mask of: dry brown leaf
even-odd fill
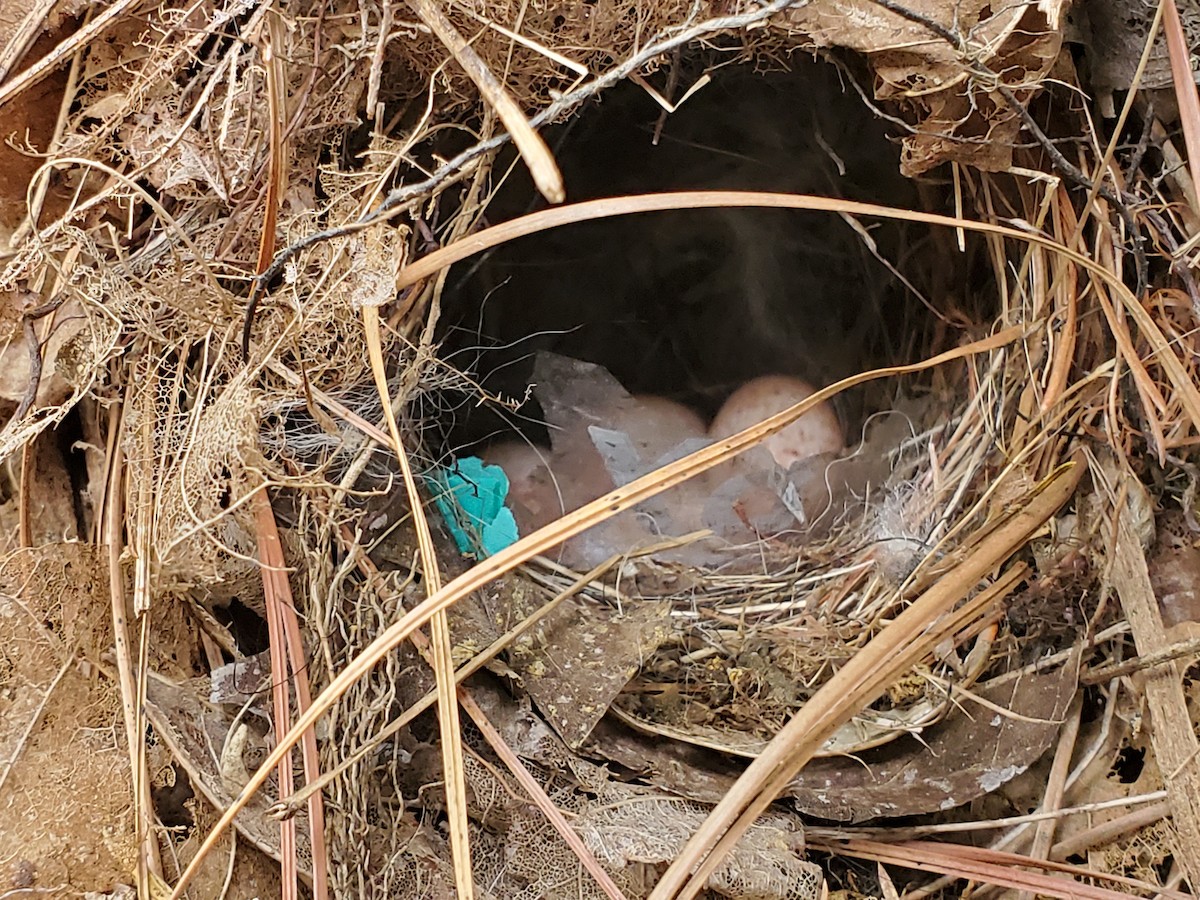
[[[974,693],[1025,718],[1011,718],[962,698],[964,709],[923,730],[919,738],[903,738],[885,747],[855,755],[853,764],[844,756],[815,759],[802,770],[784,793],[806,814],[837,821],[858,822],[873,818],[912,815],[947,809],[966,803],[1020,774],[1047,750],[1057,730],[1057,722],[1075,690],[1074,672],[1062,669],[1003,684],[980,685]],[[642,774],[652,784],[701,802],[719,801],[740,773],[741,765],[724,754],[639,733],[610,718],[599,724],[585,748],[590,755],[608,759]]]
[[[233,742],[242,769],[253,764],[266,748],[265,710],[252,710],[236,729],[232,729],[237,711],[233,706],[220,706],[209,703],[210,679],[203,677],[177,684],[152,673],[147,682],[146,711],[156,733],[166,743],[175,759],[188,775],[195,790],[206,798],[219,812],[227,809],[240,786],[227,776],[239,769],[227,751],[222,761],[222,750]],[[264,794],[240,813],[234,823],[240,836],[274,859],[281,859],[279,823],[266,813],[271,798]],[[311,877],[311,860],[306,823],[302,820],[296,834],[300,871],[307,882]],[[306,819],[306,812],[297,815]]]
[[[902,171],[912,177],[950,160],[997,172],[1012,165],[1012,149],[1021,124],[1002,98],[967,73],[970,67],[962,52],[929,29],[868,0],[832,0],[800,6],[787,14],[790,27],[810,34],[818,46],[849,48],[868,55],[877,76],[876,95],[913,110],[918,121],[915,134],[905,138]],[[969,40],[968,56],[995,72],[1001,72],[1008,87],[1031,86],[1047,75],[1062,45],[1062,16],[1068,4],[1061,1],[999,5],[982,0],[960,3],[943,0],[917,0],[901,4],[916,13]]]
[[[641,661],[671,635],[667,604],[648,602],[633,603],[622,612],[594,608],[570,598],[534,631],[519,638],[509,648],[509,664],[521,675],[521,684],[566,743],[573,748],[578,748],[640,665]],[[507,612],[516,622],[535,611],[539,603],[526,606],[514,604]],[[514,600],[528,595],[513,593]]]

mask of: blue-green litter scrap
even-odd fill
[[[460,457],[451,468],[438,468],[427,478],[435,503],[460,551],[465,555],[478,559],[494,555],[518,540],[518,531],[512,511],[505,505],[509,489],[509,481],[502,467],[486,464],[476,456]]]

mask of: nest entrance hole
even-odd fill
[[[475,376],[489,393],[520,398],[531,382],[534,354],[543,349],[604,366],[631,392],[669,397],[711,417],[737,385],[762,374],[789,374],[822,385],[867,368],[921,359],[947,337],[944,321],[927,307],[953,307],[963,301],[949,235],[889,220],[849,221],[835,214],[777,209],[702,209],[631,215],[565,227],[520,239],[458,266],[449,275],[441,338],[444,358]],[[569,122],[546,132],[573,201],[633,193],[705,189],[786,191],[869,201],[902,208],[945,207],[945,185],[912,183],[899,175],[895,130],[864,103],[846,70],[825,61],[799,60],[786,71],[761,73],[734,66],[715,70],[711,81],[668,116],[640,85],[627,81]],[[460,449],[512,428],[543,442],[536,399],[513,418],[486,406],[461,405],[445,437]],[[521,163],[509,155],[495,163],[496,192],[486,210],[489,223],[506,220],[542,207]],[[858,393],[838,400],[849,436],[871,412],[887,404]]]

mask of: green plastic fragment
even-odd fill
[[[458,458],[452,468],[438,468],[427,478],[435,503],[460,551],[467,556],[479,559],[494,555],[514,543],[519,537],[512,511],[505,504],[509,489],[509,482],[503,468],[485,464],[476,456]]]

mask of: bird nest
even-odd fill
[[[1078,692],[1080,666],[1127,633],[1108,587],[1136,576],[1154,524],[1142,478],[1165,504],[1195,493],[1182,460],[1200,416],[1191,279],[1166,265],[1186,228],[1156,206],[1174,187],[1129,169],[1122,192],[1091,172],[1114,161],[1082,144],[1069,162],[1057,147],[1087,126],[1042,79],[1073,80],[1060,51],[1060,6],[968,4],[917,12],[890,3],[652,4],[243,4],[212,1],[51,23],[76,34],[0,88],[0,99],[45,125],[31,93],[48,77],[65,92],[46,160],[33,172],[2,277],[9,419],[0,434],[0,458],[68,426],[106,458],[79,513],[113,549],[118,609],[194,623],[204,637],[187,651],[113,624],[120,691],[144,704],[157,736],[148,751],[137,703],[126,704],[126,738],[212,802],[253,844],[338,895],[442,896],[467,875],[494,897],[645,896],[688,878],[713,805],[739,795],[736,848],[709,856],[696,887],[727,897],[818,897],[822,871],[804,856],[806,816],[847,823],[960,809],[1039,764]],[[590,376],[635,395],[670,396],[709,418],[739,383],[771,372],[803,377],[822,389],[800,405],[620,474],[610,465],[600,490],[493,546],[482,531],[506,511],[504,486],[485,518],[445,496],[472,460],[504,437],[549,447],[564,429],[552,408],[584,416]],[[761,476],[766,497],[791,518],[771,529],[738,508],[684,529],[662,512],[822,402],[845,430],[841,449]],[[142,879],[203,878],[207,848],[141,828]],[[554,357],[592,365],[579,385],[534,364]],[[279,763],[304,769],[315,793],[281,769],[267,799],[248,799]],[[455,693],[472,721],[461,734],[444,701],[437,726],[424,712]],[[16,526],[26,547],[41,528],[24,509]],[[755,821],[755,802],[788,801]]]

